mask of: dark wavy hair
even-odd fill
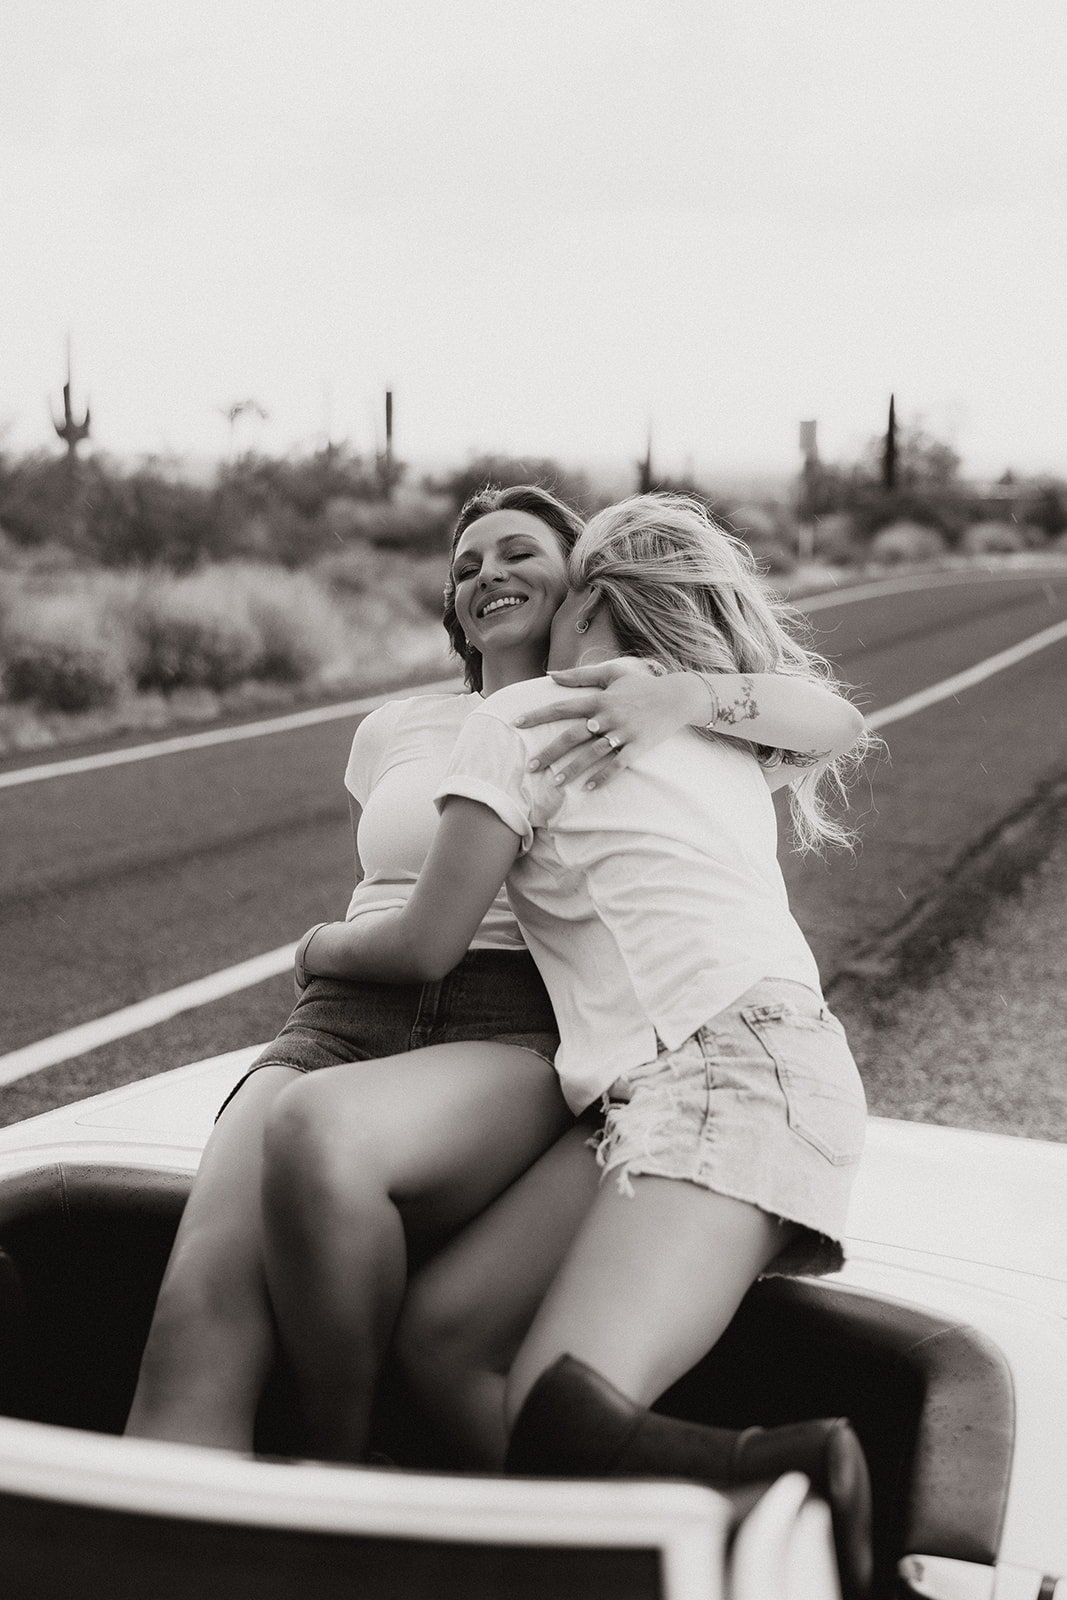
[[[519,485],[502,488],[486,484],[469,497],[461,508],[452,535],[449,556],[449,569],[444,591],[443,622],[454,652],[464,664],[464,678],[469,691],[480,692],[482,685],[482,659],[480,651],[469,645],[458,620],[455,605],[455,585],[451,569],[456,549],[464,532],[474,523],[492,512],[507,510],[523,512],[538,519],[555,534],[563,556],[568,557],[585,526],[578,513],[547,490],[535,485]]]

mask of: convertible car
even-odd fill
[[[629,1600],[839,1600],[829,1512],[798,1473],[781,1478],[742,1510],[708,1488],[680,1482],[556,1482],[443,1472],[400,1394],[382,1404],[382,1448],[400,1465],[346,1469],[294,1457],[282,1380],[264,1400],[255,1457],[119,1438],[162,1269],[214,1112],[255,1047],[165,1073],[0,1131],[0,1594],[19,1600],[223,1597],[227,1600],[344,1597]],[[848,1265],[826,1280],[766,1280],[754,1286],[720,1345],[659,1402],[665,1412],[732,1426],[849,1415],[865,1447],[873,1481],[875,1597],[928,1596],[943,1600],[1067,1600],[1067,1147],[874,1118],[853,1205]]]

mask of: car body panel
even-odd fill
[[[979,1329],[999,1347],[1010,1368],[1015,1395],[1015,1447],[999,1558],[1009,1567],[1054,1574],[1067,1573],[1067,1229],[1067,1146],[872,1117],[852,1209],[846,1267],[825,1285],[929,1309]],[[0,1130],[0,1185],[57,1166],[117,1167],[178,1175],[193,1173],[219,1106],[258,1052],[255,1045],[147,1079]],[[0,1422],[0,1472],[14,1471],[12,1432],[42,1425]],[[101,1449],[122,1451],[127,1441],[101,1440]],[[398,1492],[403,1474],[383,1480]]]

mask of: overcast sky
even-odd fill
[[[477,450],[555,455],[569,462],[635,459],[651,420],[657,464],[670,471],[794,470],[799,420],[816,417],[823,457],[848,460],[883,426],[887,401],[955,444],[971,473],[1067,471],[1067,4],[1060,0],[395,0],[77,0],[4,0],[0,35],[0,447],[54,446],[47,402],[59,405],[68,329],[73,341],[76,404],[90,394],[96,447],[122,453],[224,454],[230,442],[225,407],[251,397],[270,415],[238,424],[233,442],[277,452],[344,438],[373,450],[386,386],[395,394],[397,453],[412,461],[460,459]]]

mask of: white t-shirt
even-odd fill
[[[370,911],[401,908],[411,893],[430,848],[439,820],[432,800],[448,766],[458,733],[471,713],[484,703],[477,694],[425,695],[386,703],[369,714],[356,729],[345,775],[345,787],[363,808],[356,839],[365,877],[355,888],[346,913],[347,920]],[[474,936],[472,948],[525,949],[521,934],[503,888]]]
[[[725,740],[709,742],[688,729],[673,735],[593,792],[526,771],[530,755],[554,734],[554,726],[517,731],[509,718],[562,692],[550,679],[511,685],[475,707],[463,726],[437,799],[459,794],[484,803],[521,837],[520,855],[508,876],[508,896],[552,1000],[562,1039],[556,1062],[565,1096],[574,1112],[584,1109],[626,1069],[654,1059],[659,1041],[672,1050],[762,978],[790,979],[821,990],[815,959],[790,909],[777,855],[777,824],[770,790],[756,758]]]

